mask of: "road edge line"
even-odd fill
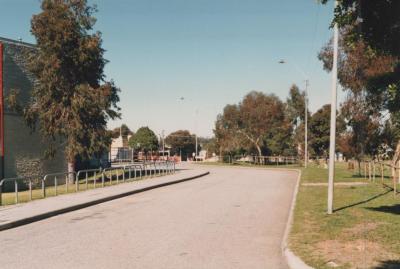
[[[300,185],[301,177],[302,173],[301,170],[297,169],[290,170],[296,170],[298,173],[298,175],[296,184],[292,199],[289,215],[286,225],[281,247],[282,249],[282,254],[286,260],[287,265],[292,269],[313,269],[315,268],[311,267],[305,263],[302,259],[295,255],[288,246],[288,241],[289,237],[293,224],[294,212],[297,201],[297,197]]]
[[[183,182],[188,181],[202,177],[210,174],[210,172],[208,171],[194,176],[158,184],[118,194],[98,199],[67,207],[51,211],[33,216],[21,219],[4,224],[0,224],[0,231],[2,231],[18,227],[59,215],[74,211],[95,205],[114,200],[135,194],[147,191],[154,189],[176,184]]]

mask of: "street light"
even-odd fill
[[[337,94],[337,69],[338,47],[338,40],[339,36],[338,25],[335,21],[334,28],[334,38],[333,42],[334,48],[332,72],[332,77],[331,100],[331,107],[330,130],[330,137],[329,160],[329,166],[328,189],[328,198],[327,205],[328,203],[327,213],[332,215],[333,211],[333,204],[334,184],[335,154],[335,150],[336,140],[335,142],[336,134],[336,116]],[[335,10],[338,5],[337,0],[335,2]]]
[[[295,69],[301,73],[305,79],[305,122],[304,120],[305,125],[304,150],[304,164],[305,168],[307,168],[308,160],[308,91],[309,81],[306,77],[305,73],[295,66]],[[282,59],[277,63],[281,64],[285,64],[287,62],[286,61]]]

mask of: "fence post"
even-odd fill
[[[367,179],[367,164],[368,163],[364,162],[364,178]]]
[[[96,188],[97,174],[96,170],[94,173],[94,182],[93,187]]]

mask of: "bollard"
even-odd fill
[[[97,172],[94,172],[94,182],[93,187],[96,188]]]

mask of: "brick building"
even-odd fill
[[[9,109],[5,100],[10,92],[10,90],[19,90],[18,100],[22,105],[30,99],[34,79],[27,70],[26,65],[26,52],[35,50],[35,46],[27,43],[8,39],[0,37],[0,154],[1,158],[0,175],[3,179],[9,177],[40,176],[49,173],[66,171],[66,162],[61,145],[56,151],[56,156],[52,159],[45,159],[44,154],[47,144],[41,137],[38,132],[32,133],[25,123],[22,117]]]

